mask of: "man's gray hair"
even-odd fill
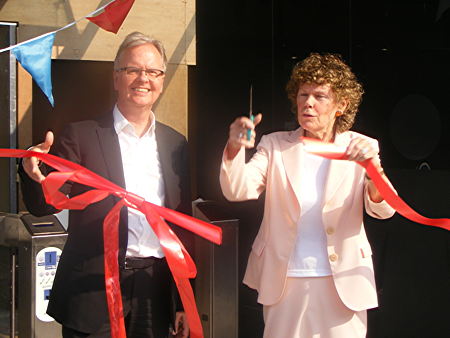
[[[161,41],[152,38],[142,33],[138,32],[134,32],[127,35],[121,44],[117,52],[114,62],[114,68],[118,70],[120,59],[124,51],[129,48],[149,43],[155,46],[155,47],[163,58],[163,62],[164,70],[165,72],[167,65],[167,59],[164,46]]]

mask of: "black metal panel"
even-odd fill
[[[198,273],[195,283],[196,297],[197,304],[204,332],[205,338],[238,338],[238,298],[240,281],[238,279],[238,220],[226,216],[222,208],[215,203],[209,202],[198,202],[193,205],[194,216],[222,228],[223,245],[217,246],[197,236],[195,240],[195,254]]]

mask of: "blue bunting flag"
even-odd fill
[[[54,101],[52,92],[51,69],[51,55],[55,36],[55,32],[53,32],[19,45],[15,47],[11,50],[24,69],[26,69],[47,97],[53,107],[54,105]]]

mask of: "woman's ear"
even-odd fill
[[[345,112],[346,108],[347,109],[349,101],[348,100],[344,98],[343,100],[342,98],[338,104],[338,107],[337,107],[339,111]]]

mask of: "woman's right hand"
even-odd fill
[[[41,183],[45,178],[41,171],[39,167],[40,163],[39,159],[36,157],[23,158],[22,163],[24,170],[30,178],[39,183]],[[54,140],[54,136],[52,132],[48,131],[45,138],[44,142],[30,148],[27,150],[43,153],[48,153],[52,145]]]
[[[256,134],[255,131],[255,127],[261,122],[262,118],[262,114],[257,114],[252,122],[250,118],[243,116],[236,118],[234,122],[230,125],[229,132],[229,136],[226,151],[228,159],[233,159],[237,154],[241,148],[243,146],[247,148],[253,148],[254,146]],[[247,139],[247,131],[250,130],[251,134],[250,140]]]

